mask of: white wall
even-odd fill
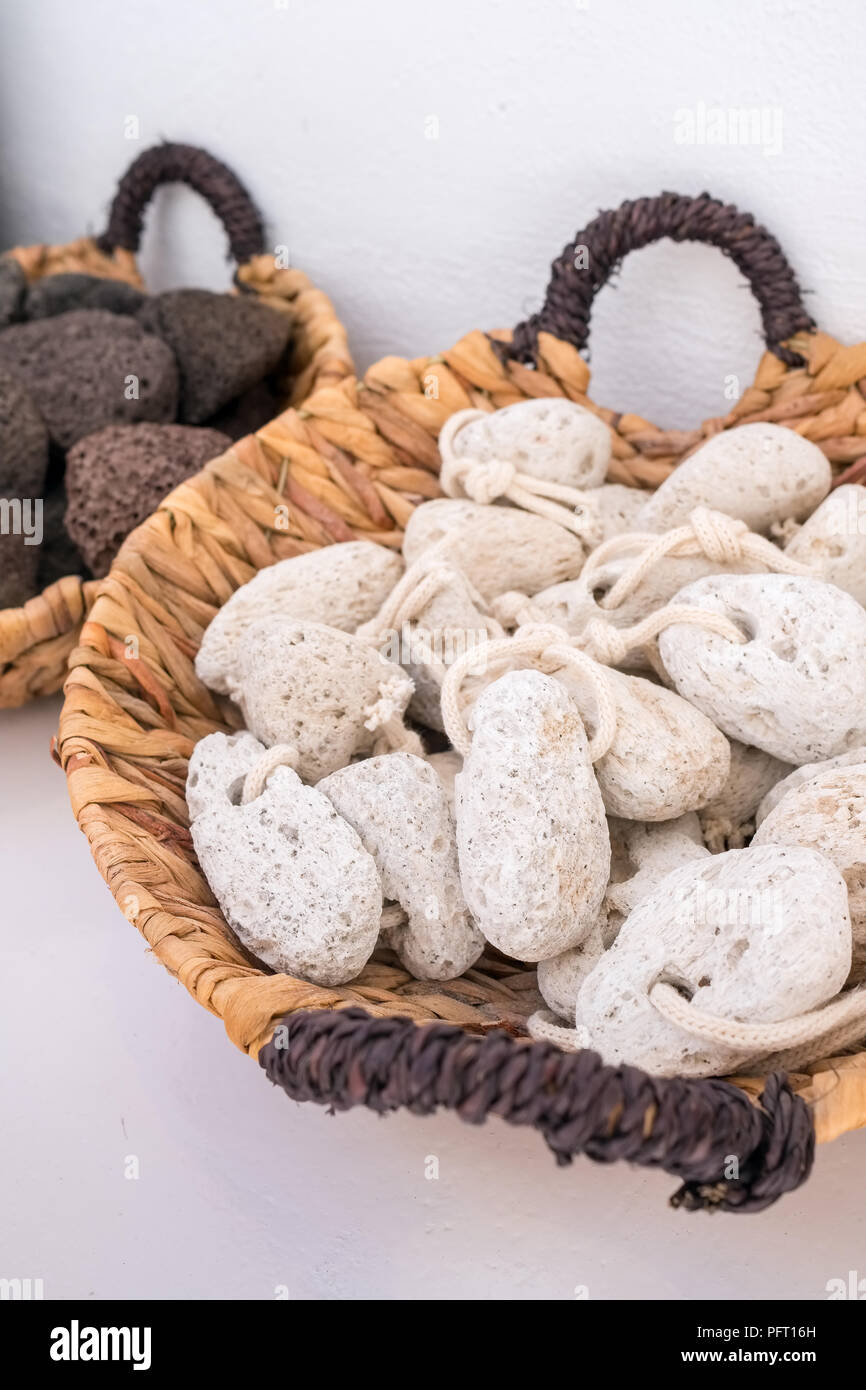
[[[431,6],[400,0],[152,0],[140,6],[108,0],[9,0],[0,19],[0,168],[3,174],[0,243],[69,238],[101,224],[114,179],[136,152],[161,136],[205,144],[236,167],[262,205],[272,244],[289,243],[294,260],[332,293],[348,325],[361,366],[388,351],[416,355],[446,347],[468,328],[509,325],[538,305],[550,260],[597,209],[664,188],[696,193],[705,188],[752,211],[782,239],[822,327],[848,340],[863,337],[866,302],[863,235],[866,105],[862,94],[865,18],[860,0],[838,0],[830,7],[805,0],[660,0],[442,0]],[[664,425],[688,426],[727,409],[722,387],[729,372],[748,382],[759,354],[759,318],[735,269],[711,249],[667,245],[631,258],[618,288],[600,298],[593,334],[594,395],[608,405],[640,411]],[[190,193],[162,194],[149,229],[144,265],[153,285],[226,283],[222,238]],[[766,112],[768,141],[731,146],[677,143],[677,111],[696,111],[705,108],[758,108]],[[124,120],[139,117],[141,141],[124,139]],[[438,139],[429,139],[430,117],[438,118]]]

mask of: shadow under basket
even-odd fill
[[[492,1114],[539,1130],[561,1164],[579,1154],[664,1168],[683,1182],[672,1202],[691,1208],[759,1211],[807,1178],[816,1143],[866,1123],[866,1052],[827,1059],[803,1074],[727,1080],[662,1079],[527,1038],[525,1020],[538,1004],[535,971],[491,953],[454,982],[417,982],[390,955],[376,955],[352,984],[329,990],[274,972],[248,956],[226,925],[193,854],[184,794],[187,760],[197,739],[226,726],[226,711],[195,676],[194,657],[204,628],[222,603],[256,571],[285,556],[329,542],[365,537],[398,547],[406,520],[419,502],[439,495],[437,433],[451,413],[471,406],[491,410],[529,397],[565,396],[593,410],[612,431],[611,480],[652,488],[705,438],[746,421],[775,421],[821,445],[840,476],[854,476],[866,451],[866,343],[848,349],[814,329],[777,242],[749,217],[704,195],[696,199],[667,194],[599,215],[557,260],[542,312],[512,332],[473,332],[435,358],[380,360],[363,377],[331,384],[230,450],[177,490],[128,538],[97,595],[71,661],[57,747],[77,820],[116,899],[160,960],[290,1097],[343,1109],[362,1104],[382,1113],[402,1107],[421,1115],[445,1106],[473,1124]],[[661,431],[639,417],[603,409],[590,400],[585,349],[592,298],[628,251],[663,237],[711,242],[734,259],[759,299],[767,347],[753,384],[727,416],[690,431]],[[575,269],[574,245],[587,246],[589,270]]]
[[[293,331],[286,371],[277,385],[281,404],[298,405],[314,388],[338,382],[354,370],[345,331],[329,298],[299,270],[282,266],[275,255],[266,253],[263,222],[249,195],[232,171],[201,148],[166,143],[147,150],[135,160],[118,185],[105,232],[97,238],[85,237],[64,245],[35,245],[11,249],[6,255],[19,263],[29,284],[51,275],[74,272],[121,281],[145,290],[136,262],[146,207],[160,185],[185,182],[205,199],[226,229],[237,291],[254,295],[292,319]],[[69,657],[98,585],[70,574],[53,583],[22,606],[0,610],[0,708],[14,707],[61,689]]]

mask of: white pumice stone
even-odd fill
[[[832,758],[804,764],[792,770],[767,791],[757,809],[755,817],[756,825],[760,826],[764,820],[787,794],[825,772],[866,763],[866,742]]]
[[[728,848],[741,848],[747,836],[752,832],[759,804],[772,788],[791,772],[791,765],[777,759],[762,750],[731,739],[730,744],[730,769],[728,777],[718,794],[700,808],[700,821],[706,843],[715,852]]]
[[[859,764],[826,770],[787,792],[762,822],[752,841],[752,845],[807,845],[823,853],[837,868],[846,882],[853,937],[852,979],[859,983],[866,974],[866,761]]]
[[[559,581],[576,577],[583,565],[584,550],[579,538],[555,522],[526,511],[504,506],[487,506],[461,499],[434,499],[417,507],[406,525],[402,552],[407,564],[412,564],[447,535],[451,538],[443,559],[458,566],[487,602],[512,588],[531,595]]]
[[[645,503],[638,517],[638,529],[663,532],[685,524],[694,507],[704,505],[745,521],[752,531],[765,534],[774,523],[807,517],[827,495],[831,482],[831,466],[818,446],[789,429],[773,424],[751,423],[716,434],[680,464]]]
[[[595,763],[595,772],[607,814],[637,821],[667,821],[701,807],[720,792],[728,776],[730,764],[729,741],[707,717],[677,693],[641,677],[610,669],[605,673],[613,689],[618,724],[610,749]],[[568,670],[557,675],[570,693],[591,736],[594,732],[594,698],[586,682]]]
[[[858,484],[845,484],[831,492],[787,543],[784,553],[802,563],[818,567],[821,577],[850,593],[862,605],[866,605],[866,488]]]
[[[819,1007],[838,993],[850,973],[851,933],[845,881],[828,858],[812,849],[765,845],[716,855],[676,868],[628,917],[611,948],[605,952],[582,986],[577,1003],[581,1020],[589,1030],[590,1044],[611,1065],[635,1064],[657,1075],[713,1076],[735,1070],[745,1056],[739,1049],[698,1038],[663,1018],[648,996],[655,982],[669,983],[688,991],[693,1006],[710,1014],[747,1023],[779,1022]]]
[[[197,674],[204,684],[218,693],[228,694],[239,642],[248,625],[268,617],[285,617],[316,622],[350,632],[373,617],[403,573],[402,556],[372,542],[359,541],[330,545],[277,563],[261,570],[229,598],[205,630],[195,664]]]
[[[589,759],[585,730],[575,705],[559,682],[537,671],[523,670],[507,673],[484,689],[468,717],[473,743],[455,782],[458,853],[466,903],[485,938],[506,953],[528,963],[538,961],[578,944],[588,933],[599,912],[608,878],[610,846],[602,799]]]
[[[577,999],[581,986],[605,950],[601,923],[597,922],[592,925],[588,934],[580,944],[538,963],[537,976],[538,988],[545,1002],[552,1011],[573,1026],[581,1021],[576,1015]]]
[[[610,879],[600,914],[585,940],[579,945],[538,964],[538,987],[548,1007],[573,1025],[583,1023],[577,1008],[578,994],[583,982],[606,948],[611,945],[628,914],[674,869],[685,863],[709,857],[702,842],[698,818],[693,812],[673,820],[650,825],[613,818],[608,820],[612,851]]]
[[[266,750],[248,734],[235,739],[216,732],[197,743],[190,761],[188,799],[197,809],[190,826],[193,844],[202,869],[230,927],[249,950],[273,968],[323,986],[339,985],[356,977],[368,960],[378,940],[382,909],[382,886],[376,865],[353,828],[338,816],[329,799],[302,782],[288,766],[276,767],[259,797],[245,805],[239,805],[243,779]]]
[[[463,758],[454,749],[448,749],[440,752],[429,754],[427,760],[437,773],[448,797],[449,802],[453,809],[455,798],[455,776],[462,770]]]
[[[195,745],[189,763],[186,784],[186,797],[190,821],[217,804],[225,804],[226,798],[234,805],[240,794],[243,781],[247,773],[264,751],[264,747],[247,729],[230,735],[220,733],[206,736]]]
[[[601,543],[619,535],[637,530],[637,516],[648,496],[644,490],[614,483],[604,483],[588,490],[588,497],[595,506],[602,523]]]
[[[866,681],[866,611],[848,593],[818,579],[777,575],[710,576],[682,590],[675,602],[725,615],[749,634],[743,645],[691,624],[674,624],[659,635],[661,660],[678,692],[701,710],[729,737],[756,747],[785,762],[796,765],[833,756],[866,741],[866,708],[862,699]]]
[[[356,637],[318,623],[272,618],[248,626],[242,635],[228,693],[239,706],[249,729],[266,745],[290,744],[299,750],[298,772],[305,781],[314,782],[348,763],[356,755],[371,752],[377,739],[373,710],[384,703],[402,716],[410,699],[413,686],[403,670]]]
[[[611,432],[602,420],[585,407],[564,398],[532,398],[500,409],[464,425],[454,437],[453,448],[456,456],[481,462],[500,461],[511,463],[519,473],[579,489],[595,487],[604,482],[611,454]]]
[[[340,816],[354,828],[379,869],[385,900],[399,904],[407,914],[408,923],[385,931],[387,941],[416,979],[451,980],[469,968],[481,955],[485,942],[469,916],[461,887],[452,814],[447,793],[434,769],[424,760],[406,752],[377,756],[336,771],[319,783],[317,790],[329,799]]]
[[[622,924],[633,910],[675,869],[685,864],[708,858],[709,853],[702,840],[700,822],[696,814],[691,812],[671,820],[649,824],[613,818],[609,820],[611,843],[617,845],[616,868],[612,862],[611,878],[605,894],[604,907],[607,915],[603,934],[605,946],[612,944]]]

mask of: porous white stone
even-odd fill
[[[757,809],[755,817],[756,825],[760,826],[763,821],[787,794],[822,773],[827,771],[866,763],[866,744],[862,744],[832,758],[804,764],[792,770],[767,791]]]
[[[686,989],[696,1010],[745,1023],[768,1023],[789,1019],[821,1006],[838,993],[850,972],[851,932],[845,881],[828,858],[812,849],[766,845],[719,854],[675,869],[628,917],[611,948],[605,952],[582,986],[578,1000],[581,1021],[589,1029],[590,1043],[609,1064],[634,1064],[658,1075],[712,1076],[732,1071],[745,1059],[742,1050],[704,1040],[665,1020],[650,1001],[649,990],[658,981]]]
[[[686,622],[664,629],[658,640],[663,664],[678,692],[700,709],[730,737],[759,748],[788,763],[799,764],[833,756],[866,741],[866,611],[849,594],[818,579],[782,575],[726,576],[705,577],[676,595],[676,603],[724,615],[740,626],[750,639],[742,645]]]
[[[529,594],[579,574],[584,560],[584,548],[576,536],[555,522],[532,513],[509,507],[480,505],[463,499],[444,498],[426,502],[416,508],[406,526],[402,553],[410,565],[446,536],[450,538],[443,559],[458,566],[487,602],[511,588]]]
[[[386,940],[415,978],[442,980],[455,978],[476,962],[485,945],[467,910],[460,882],[453,817],[447,794],[435,770],[424,760],[406,752],[377,756],[341,769],[321,781],[316,789],[328,798],[342,818],[353,826],[380,872],[385,900],[399,904],[407,914],[408,922],[385,931]]]
[[[582,984],[605,950],[601,922],[596,921],[580,944],[538,963],[537,974],[538,989],[548,1007],[571,1026],[581,1023],[576,1013],[577,998]]]
[[[642,489],[614,483],[604,483],[598,486],[587,490],[588,499],[594,504],[602,524],[601,543],[619,535],[637,530],[636,519],[649,494]]]
[[[752,832],[758,806],[771,789],[791,772],[791,765],[781,761],[760,749],[746,745],[736,740],[730,740],[730,769],[728,777],[718,794],[700,809],[700,820],[704,836],[709,848],[716,852],[726,848],[742,848],[746,837]]]
[[[458,853],[465,897],[471,913],[486,939],[508,954],[526,962],[542,960],[579,943],[586,936],[600,908],[608,876],[610,847],[601,795],[589,760],[586,735],[576,707],[560,683],[536,670],[509,671],[485,689],[468,716],[473,744],[455,781]]]
[[[272,968],[323,986],[335,986],[355,978],[370,957],[378,938],[382,907],[382,886],[377,868],[352,827],[338,816],[328,798],[304,784],[290,767],[276,767],[261,795],[244,806],[240,804],[243,778],[267,750],[247,733],[239,738],[216,733],[201,740],[194,749],[189,768],[188,803],[196,808],[191,824],[192,841],[202,869],[230,927],[247,948]]]
[[[604,481],[611,454],[611,432],[601,419],[588,409],[563,397],[530,399],[507,406],[468,423],[460,428],[452,442],[456,457],[486,462],[496,460],[511,463],[519,473],[579,489],[599,486]]]
[[[610,684],[616,705],[617,729],[609,751],[595,763],[595,772],[607,814],[637,821],[666,821],[702,807],[719,793],[729,774],[730,758],[728,740],[708,718],[677,693],[641,677],[609,669],[604,674]],[[556,674],[571,695],[591,736],[595,731],[595,696],[588,683],[569,668]]]
[[[856,484],[845,484],[831,492],[786,544],[785,551],[788,556],[804,564],[818,567],[821,577],[852,594],[861,605],[866,605],[866,487]]]
[[[695,813],[691,812],[671,820],[647,824],[615,818],[608,819],[612,846],[617,845],[617,853],[612,855],[611,877],[606,890],[603,907],[606,914],[603,935],[605,947],[613,943],[622,924],[643,899],[653,892],[670,873],[681,865],[708,858],[709,852],[703,843],[699,819]]]
[[[240,588],[223,605],[205,631],[195,663],[198,676],[210,689],[227,694],[240,638],[249,624],[271,616],[313,621],[350,632],[373,617],[404,571],[401,555],[371,542],[358,541],[327,546],[277,563],[262,570]]]
[[[825,770],[787,792],[762,822],[752,841],[752,845],[796,845],[812,847],[825,855],[837,868],[846,882],[853,937],[852,979],[859,984],[866,974],[866,761],[858,764]]]
[[[383,700],[401,714],[406,710],[413,688],[404,671],[358,638],[321,624],[284,618],[271,618],[247,626],[241,638],[228,692],[241,709],[248,728],[265,744],[291,744],[299,750],[298,772],[305,781],[313,782],[347,764],[353,756],[372,751],[377,737],[377,730],[367,727],[375,720],[371,712]]]
[[[549,1007],[572,1026],[583,1023],[577,1008],[579,989],[605,949],[611,945],[628,914],[675,868],[682,864],[709,857],[701,840],[700,823],[693,812],[673,820],[647,825],[638,822],[608,818],[611,847],[610,879],[599,915],[584,942],[538,964],[538,987]]]
[[[773,524],[791,518],[802,520],[816,508],[830,490],[831,472],[829,462],[818,446],[788,428],[768,423],[750,423],[717,433],[674,469],[644,505],[638,516],[638,529],[660,532],[685,524],[693,507],[704,505],[745,521],[751,531],[766,533]]]

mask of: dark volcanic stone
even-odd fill
[[[145,302],[145,294],[123,281],[71,272],[45,276],[33,283],[27,292],[24,308],[24,317],[31,321],[54,316],[78,309],[102,309],[116,314],[135,315]]]
[[[66,531],[65,520],[67,501],[65,486],[61,477],[46,493],[44,508],[44,539],[40,554],[37,578],[39,590],[70,574],[86,575],[88,571],[80,552]]]
[[[248,296],[237,296],[192,289],[171,291],[147,299],[138,316],[140,324],[167,341],[177,360],[180,376],[180,419],[193,424],[202,423],[273,371],[285,351],[291,333],[288,317]]]
[[[14,376],[26,387],[42,414],[53,440],[65,448],[108,424],[171,420],[175,414],[177,399],[177,368],[170,349],[159,339],[145,332],[135,319],[99,310],[79,310],[35,322],[11,325],[0,334],[0,370]]]
[[[18,380],[5,371],[0,371],[0,496],[34,498],[42,495],[49,459],[49,439],[45,424],[31,396]]]
[[[10,257],[2,257],[0,261],[0,329],[4,328],[22,317],[27,284],[25,276],[17,261]]]
[[[19,606],[38,591],[37,571],[44,543],[30,544],[24,533],[25,527],[32,539],[37,538],[41,504],[42,527],[44,532],[44,504],[42,500],[49,455],[48,432],[30,396],[14,379],[0,373],[0,517],[0,608]]]
[[[215,430],[174,425],[141,424],[109,427],[80,441],[68,454],[66,478],[68,501],[65,526],[95,576],[105,575],[124,538],[154,511],[167,493],[229,447],[232,441]]]
[[[235,400],[230,402],[206,422],[207,426],[219,430],[235,441],[254,432],[275,418],[280,412],[281,406],[278,398],[267,382],[261,381]]]

